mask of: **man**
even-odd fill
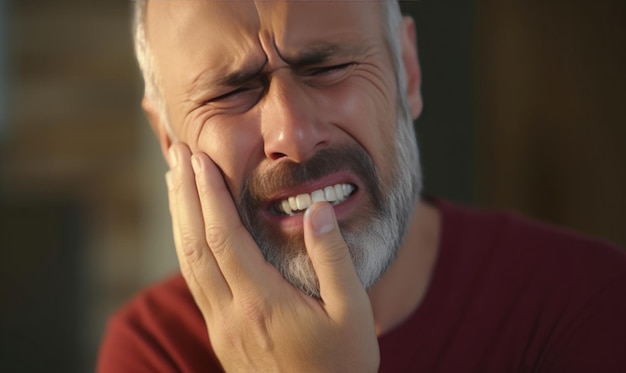
[[[179,371],[276,372],[494,372],[517,371],[550,372],[625,372],[626,257],[618,248],[503,214],[490,214],[458,207],[436,199],[420,199],[420,172],[412,121],[421,113],[420,77],[413,20],[401,17],[395,1],[162,1],[137,2],[135,33],[138,57],[146,83],[144,106],[171,169],[166,175],[176,248],[182,274],[143,292],[112,319],[100,353],[98,368],[104,372]]]

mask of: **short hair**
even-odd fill
[[[134,0],[132,24],[132,31],[135,53],[140,70],[142,74],[144,82],[144,96],[154,107],[159,117],[165,124],[170,135],[173,135],[165,107],[164,98],[160,86],[161,80],[157,70],[155,58],[149,45],[147,33],[147,8],[148,0]]]
[[[173,134],[165,106],[165,102],[161,88],[161,80],[155,58],[150,48],[147,35],[148,31],[146,21],[148,0],[134,0],[132,26],[135,53],[144,82],[144,96],[156,110],[157,114],[166,126],[168,133],[172,138]],[[397,78],[398,94],[404,92],[406,87],[399,34],[402,17],[398,0],[382,0],[381,4],[384,23],[385,36]]]

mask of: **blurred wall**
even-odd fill
[[[4,1],[0,1],[0,140],[1,142],[3,132],[6,125],[5,123],[6,119],[5,90],[7,85],[6,81],[6,59],[5,54],[7,49],[6,42],[7,26],[6,12],[5,8],[6,6]]]
[[[605,238],[626,246],[626,2],[617,0],[591,2],[579,0],[542,2],[482,0],[476,3],[477,25],[475,50],[476,114],[476,153],[478,168],[478,202],[484,206],[515,209],[531,216]]]
[[[3,61],[6,73],[3,117],[6,124],[0,137],[0,371],[90,372],[107,316],[141,287],[176,270],[163,177],[165,167],[159,148],[139,108],[142,87],[133,57],[129,29],[129,2],[88,2],[73,0],[47,2],[5,1],[5,19],[0,18],[6,39]],[[422,154],[427,192],[462,202],[521,211],[529,215],[626,244],[624,224],[624,172],[626,165],[624,126],[624,6],[616,1],[595,5],[578,1],[552,3],[479,1],[403,1],[402,6],[416,17],[423,77],[424,113],[416,124]]]
[[[160,193],[160,200],[152,201],[162,180],[152,177],[155,169],[160,173],[164,163],[150,153],[157,148],[139,110],[141,84],[133,58],[129,27],[129,2],[86,2],[76,0],[4,2],[6,22],[1,23],[5,33],[6,98],[1,118],[5,120],[0,146],[0,267],[1,273],[0,372],[83,372],[92,370],[97,347],[107,316],[143,284],[156,277],[143,266],[156,262],[147,254],[154,206],[165,203],[165,194]],[[158,215],[167,220],[167,209],[159,209]],[[158,257],[158,248],[151,253]],[[165,251],[170,244],[163,242]]]
[[[473,67],[474,19],[474,4],[470,1],[455,0],[441,1],[402,1],[401,4],[404,11],[415,19],[417,30],[418,50],[422,72],[422,92],[424,104],[423,112],[416,123],[416,128],[424,177],[424,193],[439,195],[458,202],[471,203],[475,201],[474,113],[473,103],[474,97]]]

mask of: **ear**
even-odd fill
[[[141,105],[144,111],[159,142],[164,157],[168,162],[169,153],[169,149],[172,144],[172,141],[169,134],[167,126],[163,119],[159,114],[151,100],[145,97],[144,97]]]
[[[417,119],[421,113],[423,105],[421,93],[421,72],[417,50],[417,41],[416,30],[414,20],[410,17],[403,17],[400,31],[401,43],[401,53],[407,80],[407,95],[410,112],[413,120]]]

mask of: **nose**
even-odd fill
[[[310,91],[301,83],[297,81],[289,70],[277,72],[272,78],[264,100],[264,107],[262,117],[262,130],[264,141],[264,149],[266,157],[273,160],[287,158],[296,163],[302,163],[312,156],[318,150],[328,144],[329,138],[329,129],[323,122],[323,115],[316,104],[316,99]]]

